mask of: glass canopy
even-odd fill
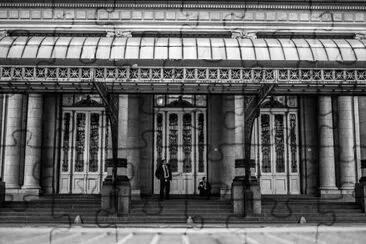
[[[0,59],[29,59],[40,60],[49,59],[72,60],[138,60],[199,60],[258,61],[325,61],[345,62],[366,61],[366,41],[350,39],[250,39],[200,38],[143,38],[133,37],[129,38],[117,37],[24,37],[8,37],[0,39]]]

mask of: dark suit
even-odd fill
[[[170,185],[170,181],[172,180],[172,176],[170,164],[166,164],[166,166],[165,171],[163,164],[160,164],[157,168],[155,174],[155,175],[160,181],[160,199],[163,199],[164,194],[164,190],[165,188],[165,193],[166,199],[169,199]]]

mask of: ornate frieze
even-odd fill
[[[185,68],[181,67],[141,67],[137,68],[127,67],[49,67],[36,67],[28,66],[24,67],[18,66],[0,66],[0,80],[25,81],[37,80],[38,81],[59,81],[82,82],[86,81],[129,82],[149,82],[178,83],[182,82],[189,83],[268,83],[312,83],[335,84],[344,82],[352,84],[362,83],[366,83],[366,69],[281,69],[261,69],[237,68],[197,67],[199,68],[189,67]]]

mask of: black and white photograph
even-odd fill
[[[0,244],[80,244],[84,243],[123,244],[253,244],[280,243],[354,244],[366,242],[366,0],[26,0],[0,0]]]

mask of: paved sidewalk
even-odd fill
[[[0,244],[28,244],[35,243],[39,244],[46,243],[76,243],[103,243],[128,244],[132,243],[141,244],[171,244],[175,243],[188,244],[242,244],[246,243],[251,244],[274,243],[287,244],[294,243],[298,244],[305,243],[333,244],[340,243],[342,244],[365,243],[366,237],[366,225],[342,226],[279,226],[232,228],[228,229],[224,228],[129,228],[115,228],[75,227],[44,227],[40,226],[32,227],[0,227]]]

